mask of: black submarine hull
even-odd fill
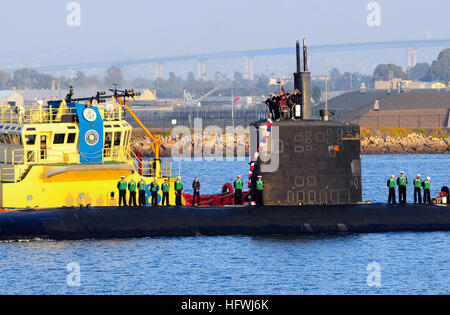
[[[450,208],[445,206],[427,205],[396,205],[370,204],[372,205],[300,206],[228,207],[194,208],[196,207],[144,208],[134,207],[92,208],[66,208],[43,210],[29,210],[0,213],[0,240],[46,239],[61,240],[124,238],[155,237],[210,236],[243,235],[294,235],[352,233],[358,233],[450,231]]]

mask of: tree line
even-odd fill
[[[121,69],[114,67],[110,67],[107,71],[105,78],[101,79],[96,76],[89,76],[81,71],[77,71],[72,78],[67,78],[63,76],[57,77],[47,74],[38,72],[32,69],[21,69],[17,70],[11,75],[3,71],[0,71],[0,90],[11,89],[46,89],[57,88],[66,89],[72,86],[79,88],[97,89],[103,87],[110,86],[117,81],[119,83],[124,82]]]
[[[72,79],[63,76],[57,77],[30,69],[23,69],[17,70],[11,75],[0,70],[0,89],[46,89],[55,88],[68,89],[71,85],[78,89],[99,89],[111,87],[113,83],[117,83],[121,86],[128,86],[138,89],[147,89],[156,90],[159,98],[182,98],[185,89],[192,94],[200,96],[205,94],[219,85],[222,87],[216,94],[222,96],[254,96],[269,95],[280,88],[276,85],[269,85],[271,78],[264,74],[256,75],[254,80],[245,79],[240,72],[235,72],[232,78],[218,72],[212,77],[208,79],[196,79],[192,72],[188,74],[186,78],[182,78],[171,72],[167,78],[154,80],[142,77],[126,82],[120,68],[113,66],[107,69],[105,77],[90,76],[81,71],[74,73]],[[420,63],[405,73],[400,66],[389,64],[378,65],[372,76],[347,72],[341,73],[339,69],[332,69],[329,75],[328,86],[330,91],[357,89],[364,83],[367,88],[373,88],[375,81],[397,78],[426,81],[441,81],[445,83],[450,82],[450,48],[440,52],[438,59],[430,65],[426,63]],[[312,79],[313,98],[319,101],[325,88],[325,82],[324,77]],[[286,80],[285,90],[294,90],[293,80]]]
[[[419,63],[405,73],[399,65],[387,64],[378,65],[374,71],[373,78],[375,81],[382,80],[389,80],[389,78],[399,78],[407,80],[430,82],[440,81],[446,84],[450,83],[450,48],[447,48],[440,53],[437,60],[433,61],[431,65],[427,63]]]

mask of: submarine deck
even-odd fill
[[[425,205],[400,205],[370,204],[372,205],[301,206],[227,207],[198,208],[194,207],[141,208],[137,207],[91,208],[68,208],[41,210],[26,210],[0,213],[0,240],[43,239],[63,240],[68,239],[163,237],[194,236],[198,235],[213,236],[238,235],[286,235],[352,233],[406,232],[450,231],[450,210],[449,206]]]

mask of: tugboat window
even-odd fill
[[[64,144],[65,138],[65,134],[55,134],[54,137],[53,144]]]
[[[69,133],[67,138],[67,142],[68,144],[72,144],[75,143],[76,135],[75,133]]]
[[[105,135],[105,148],[111,148],[112,140],[112,132],[106,132]]]
[[[112,143],[113,133],[111,132],[106,132],[104,142],[105,140],[104,149],[104,157],[110,157],[111,155],[111,151]]]
[[[128,146],[130,139],[130,131],[126,131],[128,132],[125,132],[125,140],[124,145],[127,146]]]
[[[116,132],[114,135],[114,146],[119,146],[121,141],[121,132]]]
[[[24,145],[23,144],[22,138],[20,134],[17,134],[16,137],[18,141],[19,146],[20,145]]]
[[[41,150],[40,153],[41,159],[47,159],[47,136],[45,135],[41,135],[40,138],[40,146]]]
[[[36,135],[27,135],[25,136],[26,142],[26,144],[29,145],[34,145],[36,140]]]

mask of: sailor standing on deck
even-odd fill
[[[131,178],[131,181],[128,185],[128,189],[130,194],[129,201],[129,206],[133,206],[135,207],[137,206],[136,201],[136,195],[137,185],[134,179],[135,178]]]
[[[273,100],[272,102],[273,95],[271,94],[270,96],[269,94],[269,98],[265,101],[266,106],[268,107],[269,113],[271,113],[273,118],[274,116],[274,111]]]
[[[146,205],[146,194],[145,189],[146,191],[146,185],[145,178],[143,177],[141,177],[141,181],[138,183],[139,197],[138,195],[139,202],[139,206],[142,207]]]
[[[407,199],[406,188],[408,183],[408,179],[405,176],[405,172],[401,172],[401,178],[400,176],[397,180],[397,183],[399,191],[399,203],[402,204],[406,204]]]
[[[258,179],[256,183],[256,205],[258,206],[262,206],[264,205],[263,194],[264,188],[264,184],[262,180],[262,176],[258,176]]]
[[[286,119],[286,117],[288,110],[286,103],[286,93],[284,90],[280,92],[280,119]]]
[[[235,181],[233,185],[235,190],[235,194],[234,203],[236,205],[242,205],[242,197],[243,181],[241,180],[241,176],[238,176],[236,181]]]
[[[288,108],[287,118],[286,116],[285,119],[289,119],[288,118],[292,119],[293,117],[293,107],[294,105],[292,96],[290,92],[289,90],[286,95],[286,100],[285,98],[286,105]]]
[[[301,107],[302,97],[299,89],[297,89],[294,92],[293,96],[292,94],[292,100],[294,104],[293,106],[292,115],[292,119],[299,118],[301,118]],[[298,114],[296,118],[296,113],[295,113],[297,105],[298,106],[300,106],[300,111],[299,116]]]
[[[127,206],[126,199],[127,183],[125,180],[125,176],[121,176],[121,180],[118,182],[117,187],[119,191],[119,206],[122,206],[122,202],[123,202],[123,206]]]
[[[396,204],[396,198],[395,193],[396,195],[395,188],[396,183],[395,180],[395,175],[392,175],[390,179],[388,180],[387,185],[389,188],[388,204]]]
[[[200,203],[200,183],[197,177],[196,177],[192,185],[193,191],[193,198],[192,205],[194,205],[196,200],[197,200],[197,204],[199,207]]]
[[[430,191],[431,187],[431,179],[432,178],[428,177],[427,178],[424,182],[423,180],[424,194],[424,203],[431,203],[431,195]]]
[[[151,184],[150,188],[152,199],[152,203],[153,207],[157,207],[158,205],[158,193],[160,189],[158,182],[158,178],[155,177],[154,181]]]
[[[164,182],[161,187],[163,195],[162,200],[162,205],[163,207],[166,202],[166,206],[170,206],[169,199],[170,183],[169,185],[168,178],[166,178],[165,177]]]
[[[177,181],[174,182],[174,185],[176,197],[176,206],[182,206],[182,201],[183,185],[181,179],[181,177],[178,177]]]
[[[272,99],[273,113],[274,113],[273,118],[273,119],[278,121],[280,118],[280,105],[281,99],[278,95],[278,93],[274,93],[274,95]]]
[[[414,185],[414,203],[417,203],[422,204],[422,200],[421,189],[423,185],[423,181],[421,180],[421,176],[422,175],[418,174],[413,183]]]

